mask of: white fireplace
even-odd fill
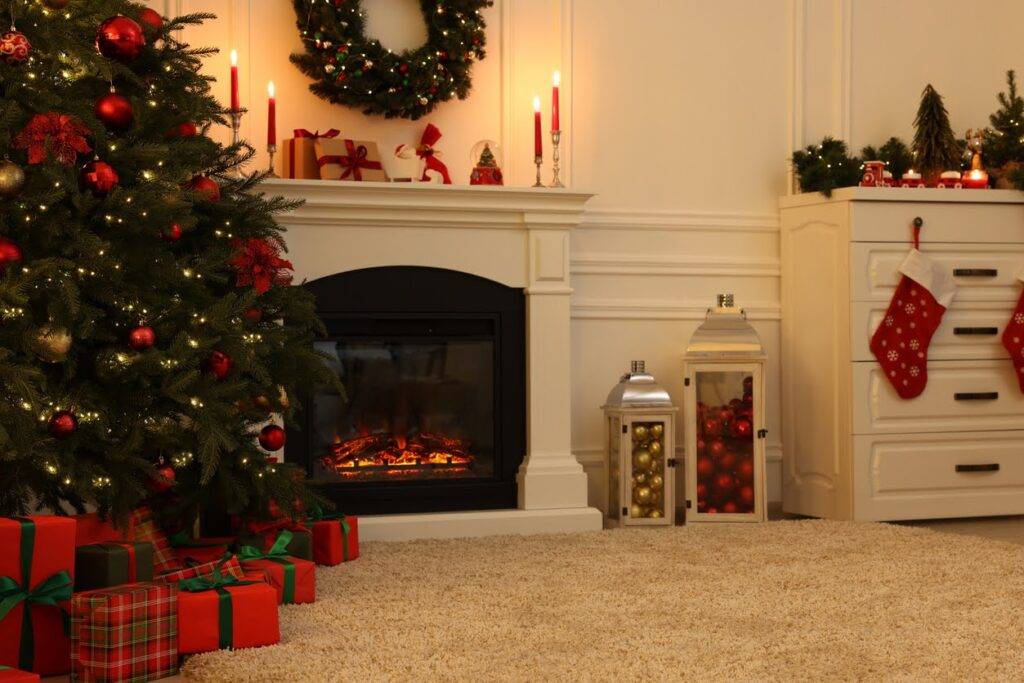
[[[524,290],[526,302],[526,454],[517,476],[518,508],[512,509],[363,516],[360,521],[362,538],[386,540],[513,533],[559,532],[601,529],[601,511],[587,506],[587,475],[570,450],[570,328],[569,233],[579,222],[589,194],[560,189],[450,186],[413,183],[347,183],[313,180],[271,180],[262,185],[267,194],[305,200],[305,205],[280,217],[298,282],[354,270],[388,266],[423,266],[464,272]]]

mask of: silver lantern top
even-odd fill
[[[672,401],[667,391],[655,381],[652,375],[646,373],[644,361],[632,361],[630,371],[621,376],[618,384],[610,391],[603,408],[639,408],[672,407]]]
[[[718,307],[708,310],[705,321],[694,332],[686,349],[687,356],[703,358],[723,356],[764,357],[765,350],[757,333],[747,320],[745,311],[735,306],[733,294],[718,294]]]

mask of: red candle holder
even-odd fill
[[[989,181],[988,173],[983,170],[975,169],[964,173],[961,181],[964,188],[971,189],[987,189]]]

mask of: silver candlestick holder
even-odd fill
[[[555,130],[551,132],[553,152],[552,151],[553,174],[552,182],[548,187],[557,188],[565,187],[559,178],[560,166],[560,162],[559,149],[561,130]]]
[[[280,177],[276,174],[275,169],[274,158],[278,148],[276,144],[268,144],[267,149],[269,157],[269,167],[266,176],[270,178],[275,178]]]
[[[544,187],[544,186],[541,180],[541,168],[543,160],[543,156],[537,155],[536,154],[534,162],[536,166],[536,181],[532,187]]]
[[[231,136],[231,142],[233,148],[239,143],[240,130],[242,119],[242,117],[246,110],[244,109],[230,110]],[[243,175],[241,168],[240,167],[235,169],[235,174],[240,177]]]

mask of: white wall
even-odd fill
[[[377,140],[385,150],[416,139],[428,119],[444,131],[441,147],[457,181],[468,176],[470,147],[480,138],[498,139],[505,148],[505,174],[515,185],[532,183],[530,98],[537,91],[547,105],[551,70],[563,71],[564,161],[573,186],[598,192],[582,228],[573,236],[574,450],[591,474],[593,503],[602,492],[600,403],[630,360],[641,358],[681,401],[681,348],[718,292],[734,292],[770,349],[768,370],[770,490],[779,499],[779,462],[786,446],[779,441],[779,273],[776,198],[789,188],[788,153],[829,133],[850,140],[854,150],[897,133],[909,141],[920,90],[930,81],[944,95],[956,131],[986,124],[1007,68],[1024,69],[1024,54],[1017,34],[1024,23],[1024,4],[1016,0],[686,0],[500,0],[487,12],[489,57],[474,67],[474,92],[468,101],[447,103],[421,122],[372,118],[320,101],[306,91],[307,80],[288,61],[288,53],[301,48],[291,3],[283,0],[149,0],[162,12],[214,11],[220,18],[189,36],[191,43],[217,45],[224,53],[209,61],[208,73],[227,76],[227,50],[238,48],[242,67],[243,103],[252,109],[242,131],[253,141],[263,141],[265,81],[274,79],[279,92],[279,134],[295,127],[341,129],[346,136]],[[381,39],[399,41],[416,35],[418,0],[362,0]],[[226,99],[226,79],[215,88]]]

